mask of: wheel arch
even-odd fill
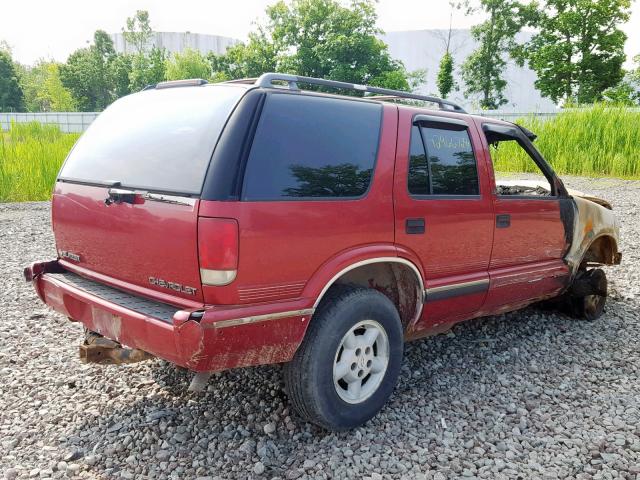
[[[591,264],[612,265],[620,263],[620,258],[618,248],[618,243],[615,237],[606,233],[595,238],[585,250],[582,259],[581,264],[587,263]]]
[[[349,283],[375,289],[386,295],[396,306],[405,330],[420,317],[424,300],[424,284],[423,277],[417,265],[413,262],[405,258],[389,255],[380,255],[352,261],[343,265],[331,275],[314,297],[315,301],[312,308],[316,309],[332,286],[341,283]]]

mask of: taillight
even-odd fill
[[[236,278],[238,263],[238,249],[239,241],[238,224],[236,220],[219,218],[198,218],[198,248],[201,280],[203,285],[222,286],[230,283]]]

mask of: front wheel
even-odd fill
[[[330,290],[318,309],[312,320],[304,340],[292,361],[285,366],[284,375],[287,392],[296,411],[306,420],[331,430],[343,430],[359,426],[377,414],[389,398],[396,384],[403,356],[403,331],[398,313],[392,302],[381,293],[375,290],[353,286],[338,285]]]
[[[603,313],[607,298],[608,286],[607,278],[605,272],[601,269],[593,269],[586,271],[586,270],[579,273],[571,289],[573,292],[571,299],[571,304],[572,312],[575,317],[591,321],[598,319]]]

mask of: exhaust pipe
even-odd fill
[[[118,342],[106,338],[94,332],[88,331],[85,335],[85,342],[79,347],[80,360],[84,363],[93,363],[107,365],[115,365],[135,363],[153,358],[154,356],[142,350],[125,348]]]

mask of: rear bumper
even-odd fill
[[[130,294],[84,278],[67,271],[56,261],[36,263],[25,269],[25,279],[32,282],[41,300],[58,312],[85,325],[88,329],[129,347],[139,349],[194,371],[218,371],[237,367],[290,361],[301,342],[313,310],[308,306],[314,302],[306,299],[263,305],[237,306],[204,306],[199,310],[187,310]]]

